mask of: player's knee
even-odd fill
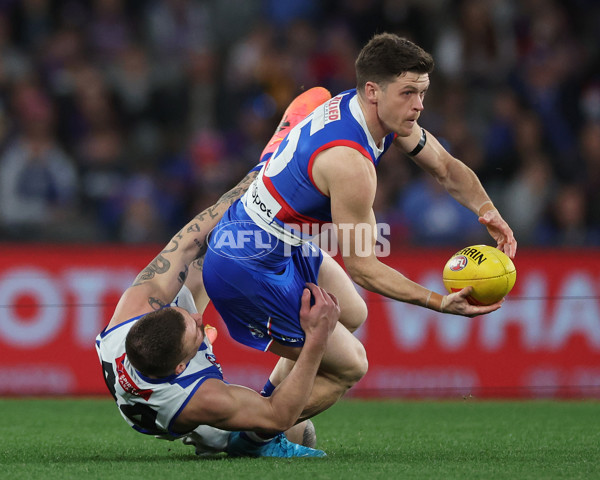
[[[366,351],[361,342],[360,345],[360,352],[358,356],[356,366],[355,373],[356,383],[365,376],[368,370],[368,361]]]
[[[351,387],[364,377],[368,369],[368,362],[366,352],[364,347],[361,343],[357,341],[345,369],[341,372],[340,379],[349,389]]]
[[[353,304],[351,308],[346,312],[342,312],[342,317],[341,315],[340,320],[345,327],[351,332],[353,332],[359,328],[366,321],[368,313],[368,309],[366,304],[364,300],[359,296]]]

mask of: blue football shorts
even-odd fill
[[[302,292],[308,281],[317,284],[318,273],[323,260],[321,249],[309,242],[297,248],[285,259],[286,261],[277,272],[253,263],[220,255],[208,248],[203,267],[203,277],[206,290],[215,307],[223,319],[232,338],[245,345],[265,352],[273,341],[288,346],[299,347],[303,345],[305,338],[299,319]]]

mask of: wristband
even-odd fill
[[[478,207],[477,211],[479,216],[483,216],[487,211],[495,210],[496,209],[492,201],[488,200],[483,203]],[[489,207],[485,208],[489,203]],[[483,213],[482,209],[484,209]]]
[[[414,156],[416,155],[422,150],[426,143],[427,139],[426,135],[426,131],[422,128],[421,129],[421,136],[419,142],[415,148],[410,152],[407,154],[410,156]]]
[[[428,305],[433,292],[431,291],[430,291],[427,297],[425,304],[425,308],[428,308]]]
[[[424,306],[427,308],[440,312],[442,307],[443,299],[446,298],[437,293],[430,291]]]
[[[440,306],[440,312],[443,313],[444,313],[445,304],[447,300],[448,296],[443,296],[442,299]]]

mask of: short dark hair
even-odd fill
[[[434,66],[434,62],[432,56],[420,47],[407,39],[390,33],[382,33],[374,36],[363,48],[359,54],[355,64],[357,86],[360,90],[368,81],[372,81],[384,87],[405,72],[414,72],[419,74],[432,73]]]
[[[135,323],[127,334],[125,343],[126,353],[132,365],[143,374],[149,376],[163,377],[174,373],[177,364],[182,360],[183,350],[183,335],[185,331],[185,319],[181,313],[170,307],[167,307],[147,314]]]

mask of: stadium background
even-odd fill
[[[0,395],[104,393],[92,339],[107,320],[120,292],[178,229],[251,169],[289,101],[304,88],[322,84],[334,93],[354,86],[354,56],[375,31],[392,31],[409,37],[431,52],[437,62],[421,123],[446,143],[448,150],[476,171],[519,239],[517,286],[500,312],[475,320],[442,317],[366,294],[371,314],[361,334],[371,361],[370,373],[355,389],[358,395],[599,396],[600,386],[600,6],[594,0],[460,1],[441,0],[385,1],[250,0],[186,1],[83,1],[5,0],[0,3],[0,207]],[[392,256],[385,261],[415,279],[441,292],[440,273],[446,258],[464,245],[489,241],[475,219],[398,154],[389,151],[381,165],[376,210],[378,221],[391,224]],[[223,328],[216,351],[230,380],[260,386],[275,360],[230,343]],[[220,322],[211,309],[209,319]]]

